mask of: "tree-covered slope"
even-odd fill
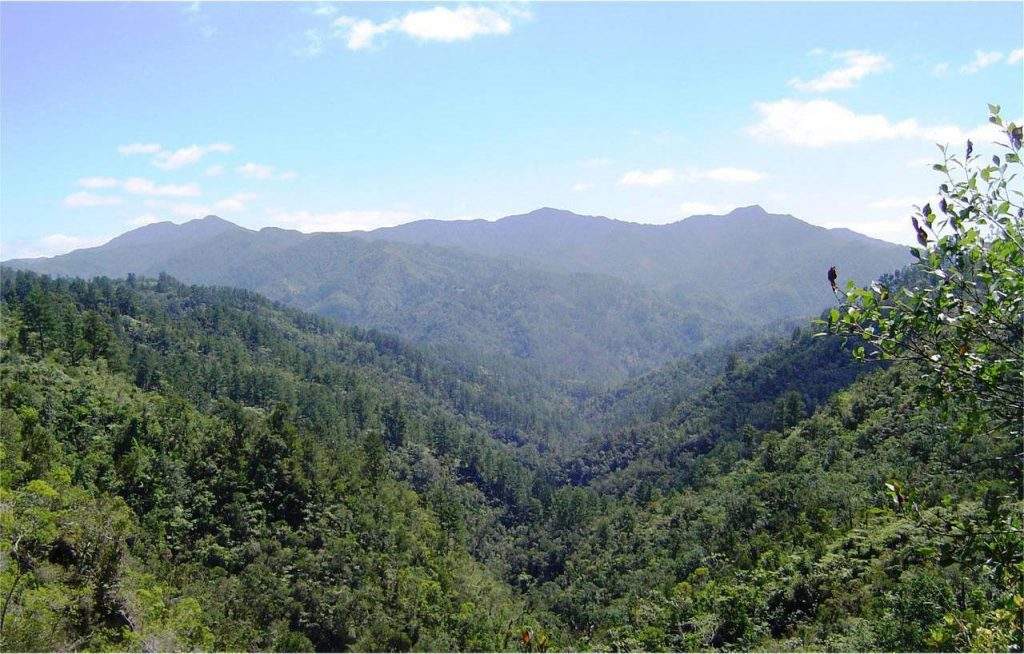
[[[486,560],[484,545],[539,510],[529,496],[544,475],[489,435],[485,420],[456,408],[457,385],[444,384],[444,372],[393,341],[342,329],[315,317],[280,308],[248,292],[187,287],[170,280],[69,282],[4,271],[0,400],[2,411],[3,550],[8,562],[0,572],[4,598],[2,630],[5,649],[442,649],[504,649],[532,621],[501,579],[500,565]]]
[[[1002,501],[1021,480],[1012,442],[1002,433],[960,431],[939,410],[921,410],[914,387],[918,371],[900,367],[870,375],[836,394],[807,419],[759,428],[746,419],[721,432],[711,448],[694,456],[686,484],[675,488],[642,484],[644,469],[626,470],[638,480],[629,496],[616,499],[599,484],[558,491],[548,520],[522,542],[538,580],[529,591],[535,610],[555,613],[583,646],[604,650],[822,650],[851,651],[1000,650],[1013,645],[1020,622],[1014,579],[1019,577],[1020,554],[1012,531],[990,532],[1024,508],[1024,504]],[[667,429],[667,436],[683,443],[689,438],[683,426]]]
[[[597,434],[554,457],[504,443],[490,400],[436,361],[387,336],[350,329],[269,302],[247,291],[184,286],[170,279],[71,281],[5,272],[3,284],[3,358],[0,366],[4,548],[11,563],[0,572],[0,591],[10,594],[2,626],[5,642],[24,649],[572,649],[924,649],[962,646],[967,623],[979,649],[1004,647],[1014,616],[1005,580],[1015,555],[1011,540],[958,536],[980,520],[1012,508],[999,502],[1018,471],[1004,433],[966,432],[941,411],[919,407],[913,366],[870,373],[836,340],[798,334],[786,341],[750,343],[648,375],[589,407]]]

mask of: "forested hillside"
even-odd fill
[[[531,618],[494,571],[470,556],[539,510],[529,495],[544,484],[544,475],[491,437],[462,386],[451,386],[428,360],[387,339],[336,327],[320,318],[279,308],[248,292],[185,287],[171,280],[68,282],[6,272],[3,281],[2,405],[4,506],[4,549],[16,563],[3,570],[5,649],[407,649],[501,649]],[[460,402],[471,406],[461,415],[453,408]]]
[[[578,453],[541,459],[531,447],[511,449],[492,439],[475,400],[456,402],[442,370],[394,341],[334,327],[321,319],[276,307],[246,292],[187,287],[170,280],[58,282],[23,273],[5,275],[3,389],[5,498],[15,509],[4,542],[18,564],[2,578],[10,597],[4,641],[22,648],[504,649],[515,648],[678,649],[737,648],[925,649],[955,642],[947,612],[999,628],[1006,567],[988,568],[962,557],[965,544],[946,535],[941,525],[1007,509],[993,503],[1016,472],[1005,439],[981,433],[967,449],[950,440],[947,418],[915,410],[911,368],[877,372],[848,386],[864,369],[835,341],[797,335],[744,362],[733,352],[692,377],[703,389],[670,401],[655,393],[633,402],[648,419],[597,436]],[[886,494],[885,481],[911,482],[920,517]],[[1006,566],[1016,554],[980,539],[975,557],[999,555]],[[1010,622],[984,643],[1004,643]]]

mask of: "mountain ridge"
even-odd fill
[[[4,266],[61,276],[95,277],[156,276],[164,272],[185,282],[247,288],[289,305],[359,326],[382,329],[418,343],[441,347],[464,363],[499,360],[557,380],[608,385],[699,349],[747,335],[752,330],[775,330],[820,312],[832,299],[824,273],[833,264],[845,274],[867,281],[908,263],[904,248],[815,227],[790,216],[769,214],[756,204],[719,217],[693,217],[668,226],[644,225],[547,208],[494,221],[419,222],[368,233],[307,233],[270,227],[254,231],[213,215],[179,224],[160,222],[131,230],[100,246],[49,258],[5,261]]]

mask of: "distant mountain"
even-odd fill
[[[419,342],[439,346],[463,362],[478,362],[494,372],[511,363],[564,380],[607,384],[722,339],[723,335],[739,333],[748,323],[712,303],[673,298],[607,275],[549,271],[448,248],[370,240],[339,233],[306,234],[273,228],[252,231],[213,216],[179,225],[160,223],[143,227],[118,237],[104,245],[50,258],[7,261],[4,265],[53,275],[123,277],[130,273],[154,277],[163,271],[183,281],[253,289],[275,300],[361,326],[376,327]]]
[[[546,209],[495,221],[423,221],[368,233],[305,233],[274,228],[252,231],[212,215],[182,224],[156,223],[126,233],[103,245],[49,258],[11,260],[4,265],[54,275],[83,277],[169,274],[185,282],[243,287],[291,305],[357,325],[377,328],[444,349],[460,361],[507,373],[506,365],[563,381],[610,384],[690,352],[746,334],[750,330],[818,313],[831,299],[824,272],[836,264],[843,275],[865,282],[908,262],[904,248],[842,230],[828,230],[751,206],[723,216],[699,216],[666,226],[643,225]]]
[[[769,213],[757,205],[739,208],[723,216],[698,215],[667,225],[640,224],[546,208],[493,221],[419,221],[366,233],[365,238],[458,247],[489,256],[512,257],[550,270],[601,273],[671,293],[710,299],[773,319],[815,314],[833,299],[824,281],[829,266],[837,266],[842,277],[866,284],[881,274],[901,268],[911,261],[906,248],[843,229],[827,229],[806,223],[788,215]]]

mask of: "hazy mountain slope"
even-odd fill
[[[449,248],[375,241],[335,233],[307,234],[277,229],[246,230],[213,216],[177,226],[164,223],[140,228],[99,247],[51,258],[7,262],[11,267],[61,275],[122,277],[130,273],[153,276],[163,272],[188,282],[236,286],[255,290],[273,299],[357,325],[376,327],[450,350],[487,354],[492,369],[517,361],[563,379],[608,383],[740,332],[749,321],[731,319],[724,310],[709,303],[694,304],[682,298],[667,299],[663,294],[605,275],[539,270]]]
[[[826,229],[806,223],[788,215],[770,214],[758,206],[739,208],[724,216],[695,216],[669,225],[643,225],[546,208],[496,221],[421,221],[365,233],[366,238],[461,247],[481,254],[521,258],[553,270],[603,273],[681,295],[725,301],[742,310],[752,310],[769,319],[815,314],[831,300],[829,289],[822,282],[826,269],[835,264],[844,278],[852,278],[864,283],[909,263],[906,248],[841,229]]]

